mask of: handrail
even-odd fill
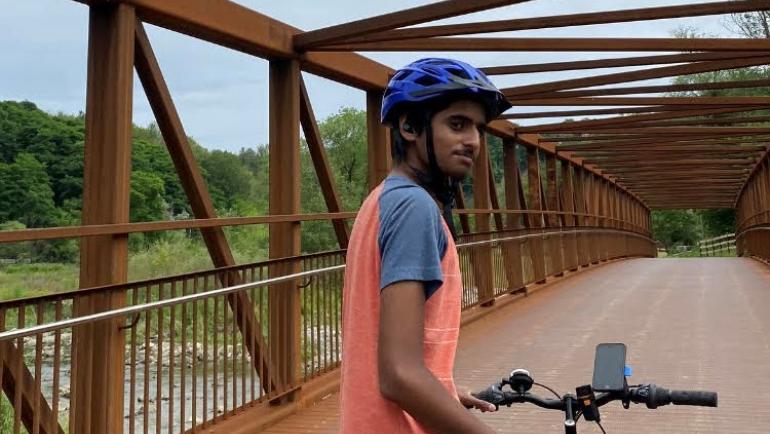
[[[203,300],[214,297],[265,286],[344,269],[347,266],[343,264],[319,269],[300,272],[249,283],[241,284],[199,293],[192,294],[100,312],[20,329],[0,332],[0,342],[67,328],[87,323],[115,318],[139,313],[154,309],[173,306],[184,303]],[[457,248],[481,246],[481,245],[553,235],[577,234],[582,233],[619,233],[652,241],[650,238],[637,233],[618,229],[578,229],[572,230],[545,231],[514,236],[477,241],[458,244]],[[33,301],[35,297],[24,300]]]
[[[355,218],[357,212],[342,212],[338,213],[327,213],[259,216],[245,217],[223,217],[207,219],[170,220],[162,221],[126,223],[44,228],[35,228],[6,231],[0,231],[0,243],[40,240],[83,237],[88,236],[113,235],[147,232],[190,229],[213,228],[217,227],[275,223],[349,219]]]
[[[734,238],[736,234],[734,233],[730,233],[726,234],[711,238],[698,241],[699,246],[700,245],[713,242],[719,240],[730,238]]]
[[[740,228],[746,223],[750,220],[764,214],[770,213],[770,209],[760,211],[752,215],[745,217],[741,222],[737,223],[736,228]]]
[[[208,228],[289,222],[298,222],[328,220],[342,220],[355,218],[357,212],[341,212],[339,213],[327,213],[238,217],[223,217],[207,219],[196,219],[144,222],[76,226],[44,228],[35,228],[5,231],[0,231],[0,243],[4,243],[45,240],[107,235],[118,235],[143,232],[167,231],[171,230]],[[608,221],[615,221],[644,230],[643,227],[629,221],[607,216],[573,212],[538,210],[467,209],[456,209],[455,214],[515,214],[528,215],[532,214],[547,215],[568,215],[576,217],[596,218]]]

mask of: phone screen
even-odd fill
[[[597,345],[595,358],[593,380],[592,386],[595,391],[622,391],[625,387],[625,377],[626,345],[621,343],[604,343]]]

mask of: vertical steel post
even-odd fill
[[[122,4],[99,4],[90,6],[89,17],[88,70],[86,108],[86,129],[84,149],[83,211],[82,220],[84,225],[93,224],[127,223],[129,218],[131,156],[134,40],[136,18],[133,7]],[[73,347],[71,415],[75,433],[84,434],[121,433],[123,428],[124,338],[120,320],[108,320],[78,327],[74,330]],[[128,235],[109,235],[81,238],[80,288],[85,288],[127,281]],[[73,309],[77,316],[122,307],[125,303],[125,292],[105,292],[76,298]]]
[[[369,191],[378,186],[387,175],[392,167],[392,159],[390,147],[390,143],[389,130],[382,125],[380,119],[383,91],[367,91],[366,98],[367,120],[368,152],[368,179]]]
[[[483,305],[491,305],[494,300],[494,282],[493,275],[494,269],[492,265],[491,245],[482,245],[474,249],[474,261],[473,265],[474,281],[477,287],[479,300]],[[490,183],[489,174],[490,170],[486,136],[482,135],[480,142],[480,150],[479,157],[474,161],[473,172],[473,194],[474,208],[488,210],[492,209],[489,184]],[[476,232],[485,234],[490,232],[490,213],[480,213],[474,215]],[[489,235],[481,235],[476,241],[490,239]]]
[[[516,153],[516,145],[514,141],[503,140],[503,147],[504,173],[506,210],[522,210],[524,205],[520,202],[518,193],[521,189],[518,159]],[[513,240],[505,243],[504,248],[507,253],[506,269],[508,278],[509,291],[517,291],[524,287],[524,281],[522,261],[522,243],[518,240]],[[523,216],[517,214],[507,214],[505,222],[506,236],[518,235],[519,231],[522,227],[521,221]]]
[[[300,209],[300,142],[299,138],[300,114],[300,68],[297,60],[274,60],[270,62],[269,87],[270,116],[269,129],[269,212],[274,215],[297,214]],[[297,280],[274,285],[269,288],[270,329],[269,334],[272,359],[277,371],[276,378],[282,393],[290,390],[299,381],[300,365],[300,300]],[[270,223],[269,234],[269,255],[271,259],[300,255],[300,224],[296,222]],[[292,261],[270,266],[269,273],[271,277],[300,272],[300,262]],[[287,398],[294,399],[291,393]]]
[[[540,169],[540,163],[539,152],[536,147],[528,147],[527,152],[528,162],[527,166],[528,178],[529,200],[529,207],[530,211],[542,211]],[[545,282],[546,277],[543,241],[542,237],[533,237],[528,241],[531,258],[533,266],[534,280],[537,283]],[[530,215],[530,226],[534,232],[538,232],[542,230],[544,224],[543,215],[534,213]]]

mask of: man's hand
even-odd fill
[[[483,412],[492,412],[497,411],[497,407],[493,404],[475,397],[471,395],[469,390],[458,389],[458,396],[460,403],[467,407],[475,408]]]

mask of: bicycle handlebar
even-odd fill
[[[671,390],[652,384],[631,387],[625,392],[600,393],[596,395],[596,406],[602,406],[614,401],[632,402],[639,404],[644,404],[651,409],[670,404],[679,405],[717,407],[717,393],[708,391],[693,391]],[[501,384],[497,383],[474,395],[478,398],[491,403],[498,407],[502,405],[510,406],[515,403],[531,403],[542,408],[565,411],[567,405],[567,400],[575,400],[574,396],[566,395],[559,399],[544,398],[529,392],[522,393],[502,390]]]

